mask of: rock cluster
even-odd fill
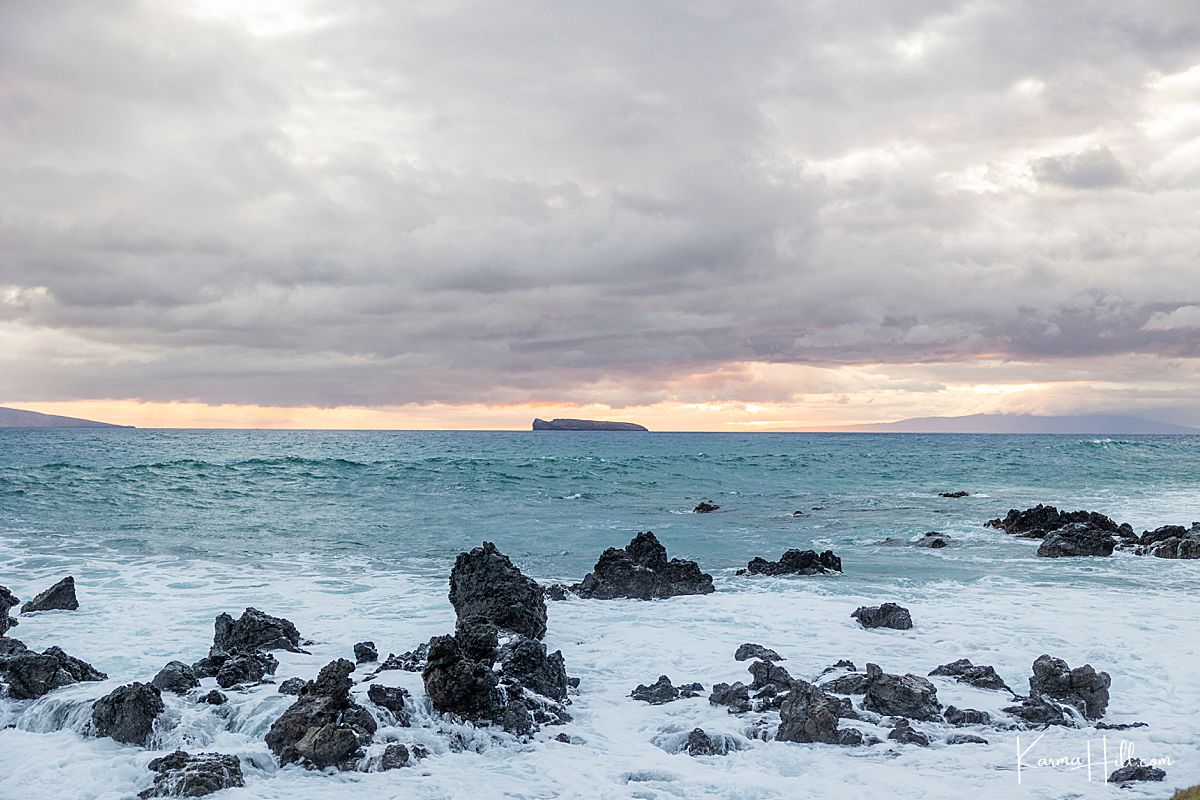
[[[780,723],[776,733],[776,739],[789,742],[859,745],[865,742],[861,732],[853,728],[839,729],[839,720],[845,711],[842,702],[815,685],[797,681],[789,691],[780,708]]]
[[[1085,523],[1123,538],[1133,537],[1133,528],[1127,524],[1119,525],[1106,515],[1084,510],[1069,512],[1061,512],[1053,506],[1039,504],[1024,511],[1012,508],[1004,518],[991,519],[985,526],[1000,529],[1006,532],[1027,538],[1044,538],[1047,533],[1074,523]]]
[[[297,763],[319,769],[334,767],[341,770],[354,769],[361,755],[361,747],[370,741],[377,728],[375,720],[366,709],[354,702],[350,695],[352,681],[350,677],[356,666],[347,659],[338,659],[324,666],[316,678],[305,686],[296,702],[272,725],[265,738],[266,743],[282,764]]]
[[[1066,557],[1111,556],[1116,545],[1116,541],[1112,532],[1090,522],[1071,523],[1046,533],[1037,550],[1037,556],[1053,558]]]
[[[36,596],[21,607],[21,614],[51,610],[78,610],[79,604],[76,595],[74,579],[72,576],[67,576]]]
[[[983,689],[1012,691],[998,674],[992,666],[974,665],[970,660],[964,658],[937,667],[929,672],[929,676],[941,676],[954,677],[958,682],[967,684]]]
[[[593,570],[571,589],[581,597],[595,599],[609,599],[624,598],[650,600],[685,595],[709,594],[715,591],[711,575],[702,572],[695,561],[668,558],[666,549],[650,531],[638,533],[626,548],[609,548],[602,553]]]
[[[1033,674],[1029,680],[1031,697],[1047,697],[1074,707],[1088,720],[1100,719],[1105,713],[1109,700],[1110,675],[1105,672],[1097,672],[1089,663],[1071,670],[1066,661],[1046,655],[1037,657],[1033,665]]]
[[[83,681],[105,681],[109,677],[86,662],[69,655],[55,645],[39,654],[27,649],[23,643],[16,639],[6,637],[0,639],[0,676],[8,685],[8,695],[14,699],[36,699],[56,689]]]
[[[640,684],[629,694],[633,699],[646,702],[652,705],[660,705],[680,699],[695,697],[704,691],[703,685],[695,682],[675,687],[667,675],[660,675],[656,681],[650,685]]]
[[[180,750],[151,761],[147,768],[156,774],[153,786],[137,795],[143,799],[165,797],[202,797],[227,788],[244,787],[244,778],[239,760],[236,756],[214,753],[191,754]]]
[[[1176,559],[1200,559],[1200,522],[1194,522],[1190,529],[1176,525],[1164,526],[1152,531],[1144,531],[1138,542],[1137,554],[1142,555],[1152,555],[1159,558]]]
[[[793,574],[800,575],[833,574],[842,572],[842,561],[833,552],[828,550],[821,553],[811,550],[788,549],[777,561],[770,561],[760,557],[753,558],[744,569],[738,570],[737,574],[766,575],[772,576]]]

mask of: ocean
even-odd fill
[[[247,784],[218,798],[426,798],[1165,797],[1171,788],[1200,782],[1199,564],[1118,553],[1111,558],[1043,559],[1032,542],[984,526],[986,520],[1039,503],[1098,511],[1140,530],[1200,520],[1200,437],[837,434],[0,430],[0,583],[25,600],[68,573],[77,579],[80,610],[26,615],[10,634],[39,650],[54,644],[110,674],[107,682],[75,684],[33,701],[0,700],[0,798],[128,798],[150,785],[149,759],[176,748],[233,753],[242,758]],[[398,654],[454,627],[446,579],[457,553],[491,540],[528,575],[544,583],[577,581],[603,550],[651,529],[674,557],[692,559],[715,578],[716,593],[655,601],[570,599],[549,604],[548,646],[563,652],[569,674],[581,678],[568,723],[524,742],[439,719],[423,708],[414,727],[387,732],[431,752],[413,767],[388,772],[327,774],[276,765],[262,738],[292,700],[268,684],[239,693],[220,711],[172,697],[152,751],[84,735],[91,701],[132,680],[148,681],[168,660],[194,661],[207,653],[217,613],[253,607],[292,620],[313,643],[308,654],[279,653],[278,678],[307,677],[363,639]],[[985,745],[944,745],[949,725],[921,723],[936,743],[925,749],[888,742],[863,748],[764,741],[740,718],[700,697],[652,707],[628,698],[631,688],[667,673],[676,683],[748,680],[732,652],[746,640],[776,649],[793,676],[811,679],[840,658],[920,675],[963,656],[994,667],[1017,692],[1026,692],[1032,661],[1044,652],[1112,674],[1112,699],[1105,722],[1148,724],[1126,731],[1052,728],[1018,764],[1018,736],[1026,747],[1041,733],[988,727]],[[1116,750],[1124,743],[1142,757],[1168,761],[1166,782],[1118,790],[1103,783],[1109,769],[1033,763]],[[843,560],[844,575],[802,577],[737,576],[751,557],[777,558],[788,548],[832,550]],[[849,615],[857,606],[896,601],[913,611],[913,630],[863,630]],[[694,727],[730,736],[743,748],[729,755],[694,758],[675,750]],[[998,712],[1011,698],[938,679],[941,703]],[[948,535],[951,546],[939,550],[894,545],[931,530]],[[419,674],[387,671],[378,678],[423,694]],[[690,513],[701,499],[722,506],[712,514]]]

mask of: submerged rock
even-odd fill
[[[1048,533],[1073,523],[1086,523],[1107,532],[1124,536],[1133,534],[1132,528],[1127,525],[1119,525],[1107,516],[1091,511],[1060,512],[1055,507],[1040,504],[1024,511],[1011,509],[1005,517],[991,520],[984,525],[1027,538],[1042,538]]]
[[[958,499],[969,496],[968,492],[961,490],[955,490],[957,491],[943,492],[939,492],[937,496],[944,498]]]
[[[1042,654],[1033,663],[1033,674],[1029,680],[1031,697],[1047,696],[1076,708],[1088,720],[1100,719],[1105,713],[1109,700],[1110,675],[1105,672],[1097,672],[1089,663],[1072,670],[1064,660]]]
[[[950,546],[951,539],[948,535],[936,532],[927,532],[918,539],[911,543],[913,546],[934,549],[940,549]]]
[[[829,550],[819,553],[813,550],[788,549],[777,561],[770,561],[757,556],[749,562],[744,570],[739,570],[737,574],[760,574],[773,576],[790,574],[807,575],[841,573],[842,569],[841,559]]]
[[[97,736],[112,738],[123,743],[147,746],[153,730],[154,721],[165,709],[159,689],[153,685],[135,682],[120,687],[94,703],[92,711],[92,726]]]
[[[536,639],[541,639],[546,631],[546,608],[541,587],[534,581],[526,576],[490,541],[458,556],[450,575],[450,602],[454,607],[459,623],[480,621]]]
[[[9,610],[19,604],[19,598],[15,595],[6,587],[0,585],[0,637],[3,637],[9,629],[18,625],[18,621],[9,616]]]
[[[860,607],[850,614],[855,619],[859,621],[863,628],[887,628],[901,630],[907,630],[913,627],[912,619],[909,610],[897,604],[888,602],[876,607]]]
[[[0,639],[0,641],[15,642],[18,646],[10,646],[5,649],[13,654],[0,658],[0,676],[8,685],[8,695],[14,699],[35,699],[59,688],[80,682],[106,680],[108,676],[85,662],[69,655],[56,646],[52,646],[40,654],[27,650],[23,644],[13,639]]]
[[[680,690],[672,684],[668,676],[662,675],[651,685],[640,684],[631,692],[630,697],[654,705],[664,704],[679,699],[680,695]]]
[[[706,501],[702,501],[693,509],[693,513],[709,513],[714,512],[720,509],[720,505]]]
[[[963,658],[937,667],[928,674],[932,676],[941,676],[954,677],[958,682],[968,684],[980,689],[1012,691],[991,666],[975,665],[968,659]]]
[[[271,727],[265,737],[266,743],[282,764],[299,763],[319,769],[335,767],[341,770],[353,769],[361,752],[361,747],[370,741],[378,726],[366,709],[354,702],[350,695],[352,683],[350,675],[356,667],[348,659],[338,659],[323,667],[315,680],[306,685],[299,698]]]
[[[1116,543],[1112,533],[1090,523],[1071,523],[1046,534],[1037,550],[1037,556],[1053,558],[1066,557],[1111,556]]]
[[[237,620],[227,613],[223,613],[216,617],[214,639],[209,655],[213,657],[228,656],[238,653],[272,650],[282,650],[305,653],[299,646],[301,637],[295,625],[288,620],[266,614],[249,606]]]
[[[357,643],[353,647],[356,663],[369,663],[378,661],[378,652],[373,642],[366,641]]]
[[[738,749],[736,742],[729,737],[723,736],[714,736],[709,734],[701,728],[695,728],[689,733],[684,746],[684,751],[692,757],[701,756],[727,755],[730,751]]]
[[[71,576],[67,576],[36,596],[21,607],[21,614],[51,610],[76,610],[80,607],[76,597],[74,578]]]
[[[194,688],[199,686],[199,680],[190,666],[182,662],[172,660],[161,669],[151,681],[152,685],[163,691],[167,691],[177,694],[183,694]]]
[[[1144,532],[1139,540],[1138,555],[1152,555],[1159,558],[1174,559],[1200,559],[1200,522],[1195,522],[1190,529],[1180,526],[1165,526],[1155,530]]]
[[[1165,780],[1166,772],[1160,768],[1144,763],[1139,759],[1133,758],[1128,760],[1119,768],[1110,774],[1108,779],[1109,783],[1121,784],[1137,782],[1156,782]]]
[[[946,739],[947,745],[978,744],[986,745],[990,742],[982,737],[973,734],[958,733],[949,735]]]
[[[153,786],[137,795],[142,799],[161,797],[199,797],[208,795],[224,789],[244,786],[244,779],[239,760],[236,756],[216,753],[200,753],[193,755],[179,749],[168,755],[152,760],[148,765],[148,769],[156,773]]]
[[[594,568],[582,581],[571,588],[579,596],[592,599],[608,599],[625,598],[646,600],[711,593],[715,590],[711,576],[702,572],[695,561],[667,558],[667,551],[651,531],[641,532],[624,548],[609,548],[601,555]]]
[[[886,716],[896,716],[925,721],[937,721],[941,719],[941,708],[934,685],[925,678],[911,674],[895,675],[884,673],[878,665],[867,664],[867,684],[863,702],[864,709]]]
[[[745,661],[751,659],[758,659],[768,661],[780,661],[784,659],[775,651],[758,644],[750,643],[744,643],[737,648],[734,657],[736,661]]]
[[[887,738],[903,744],[911,744],[924,747],[928,747],[930,743],[928,736],[912,727],[910,722],[904,718],[900,718],[895,724],[893,728],[889,733]]]
[[[214,689],[197,699],[198,703],[220,706],[227,702],[228,698],[225,694],[215,689]]]
[[[398,725],[402,727],[409,727],[411,723],[410,716],[407,709],[408,704],[411,699],[407,690],[400,687],[387,687],[373,683],[368,690],[368,699],[374,704],[390,712]]]
[[[404,744],[396,743],[392,743],[387,745],[381,757],[380,764],[380,769],[383,771],[407,767],[412,763],[412,757],[409,750]]]

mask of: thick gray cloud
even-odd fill
[[[49,400],[104,397],[318,405],[595,399],[586,386],[610,386],[615,403],[663,399],[667,380],[747,361],[813,365],[955,363],[984,357],[1032,362],[1110,357],[1200,359],[1196,326],[1178,324],[1200,302],[1194,210],[1200,203],[1200,6],[1187,2],[829,2],[768,4],[315,2],[276,25],[269,14],[222,18],[205,3],[50,3],[0,4],[0,394],[0,399]]]

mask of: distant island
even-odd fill
[[[635,431],[646,432],[649,430],[643,426],[634,423],[557,418],[549,421],[535,417],[532,426],[533,431]]]
[[[851,432],[952,433],[1057,434],[1104,435],[1143,434],[1200,434],[1200,429],[1143,419],[1131,416],[1104,414],[1064,416],[1044,416],[1024,414],[977,414],[968,416],[915,418],[892,422],[848,426],[837,430]]]
[[[133,426],[117,425],[95,421],[10,408],[0,407],[0,429],[30,429],[75,428],[93,429],[104,428],[132,428]]]

